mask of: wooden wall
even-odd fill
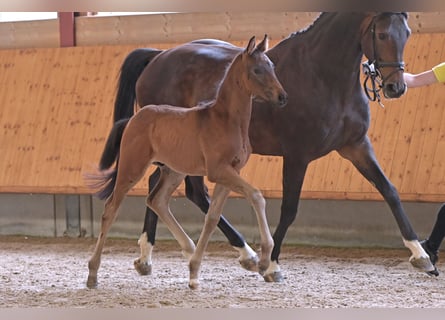
[[[252,32],[259,36],[266,33],[274,40],[280,40],[286,37],[292,32],[304,28],[312,23],[319,13],[312,12],[214,12],[212,13],[185,13],[141,15],[129,16],[77,17],[75,25],[76,33],[76,41],[78,46],[114,45],[185,42],[199,38],[216,38],[228,41],[241,41],[252,36]],[[0,22],[0,48],[59,47],[59,39],[58,20],[50,20],[7,22]],[[445,12],[410,12],[408,23],[414,33],[428,33],[445,32]]]
[[[136,47],[145,46],[164,48],[172,47],[176,42],[147,42],[135,44],[105,45],[87,45],[71,48],[32,48],[0,50],[0,130],[4,131],[0,138],[0,148],[2,156],[0,160],[0,192],[39,193],[89,193],[83,182],[82,173],[90,170],[98,160],[111,123],[111,116],[118,70],[126,54]],[[369,134],[373,142],[377,157],[387,175],[399,190],[403,200],[445,201],[445,89],[443,83],[423,88],[411,89],[403,98],[385,102],[384,110],[376,103],[371,103],[372,122]],[[350,164],[332,152],[326,157],[311,163],[304,183],[302,197],[314,199],[381,199],[380,195]],[[445,32],[413,33],[406,49],[405,60],[408,72],[419,72],[445,60]],[[262,189],[266,197],[281,197],[281,172],[282,160],[278,157],[262,157],[253,155],[242,174],[252,183]],[[133,189],[132,194],[141,195],[146,194],[147,176]],[[231,41],[239,45],[244,45],[243,41]],[[182,186],[177,195],[183,195]]]

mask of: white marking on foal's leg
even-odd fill
[[[275,273],[281,273],[281,270],[279,264],[275,261],[271,261],[269,265],[269,266],[264,273],[264,276],[269,275],[273,275]]]
[[[403,239],[403,241],[406,247],[411,250],[412,254],[412,255],[409,260],[414,266],[414,260],[430,260],[429,256],[425,251],[418,240],[412,240],[410,241]],[[428,264],[432,265],[425,270],[422,271],[432,271],[434,270],[434,266],[430,263]]]

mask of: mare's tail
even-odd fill
[[[141,49],[136,49],[129,53],[125,59],[121,67],[117,86],[117,90],[114,108],[113,119],[115,122],[121,119],[130,118],[134,112],[134,105],[136,101],[136,84],[137,80],[149,62],[157,55],[162,52],[162,50],[147,48],[139,48]]]
[[[99,163],[98,172],[85,174],[84,177],[89,187],[96,190],[94,194],[101,200],[108,198],[113,191],[116,183],[117,174],[119,157],[119,152],[123,133],[126,126],[130,119],[121,119],[114,124],[108,137]],[[112,168],[113,163],[117,164]]]

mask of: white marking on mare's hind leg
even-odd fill
[[[412,240],[410,241],[403,239],[403,241],[406,247],[411,250],[412,254],[412,255],[409,260],[409,261],[414,267],[426,272],[435,270],[435,268],[432,264],[430,260],[429,256],[425,251],[420,244],[418,240]]]
[[[240,256],[239,258],[239,262],[243,268],[249,271],[258,272],[258,265],[259,259],[257,254],[246,242],[242,248],[238,247],[232,247],[235,249],[239,252]]]
[[[139,258],[134,261],[134,266],[137,271],[140,275],[151,275],[152,271],[152,254],[153,246],[148,241],[148,237],[146,232],[142,233],[138,241],[138,243],[140,247],[141,254]]]

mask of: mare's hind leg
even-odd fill
[[[161,174],[158,182],[147,198],[147,204],[159,217],[166,225],[180,245],[184,256],[188,259],[192,255],[195,250],[195,246],[194,243],[179,224],[173,215],[170,210],[169,203],[171,196],[183,180],[186,175],[178,173],[165,166],[160,166]]]
[[[414,267],[426,272],[434,270],[434,267],[431,262],[428,255],[421,246],[415,233],[403,208],[397,191],[390,181],[386,177],[380,167],[376,159],[369,139],[366,137],[361,143],[351,146],[343,147],[339,152],[342,156],[350,160],[361,173],[366,178],[375,186],[382,195],[389,206],[395,218],[401,232],[405,246],[412,251],[412,255],[409,260]]]
[[[140,237],[138,241],[138,244],[140,248],[140,256],[134,260],[134,266],[137,272],[141,275],[151,275],[152,271],[152,254],[153,248],[155,244],[157,221],[158,221],[158,216],[151,208],[147,206],[145,216],[143,229]],[[148,182],[148,186],[149,194],[155,187],[158,182],[161,172],[158,166],[155,171],[150,175]]]
[[[243,268],[249,271],[258,271],[258,256],[254,250],[248,245],[242,235],[227,221],[223,215],[220,216],[217,226],[223,233],[229,241],[233,248],[237,250],[240,255],[238,261]],[[201,209],[202,212],[206,214],[209,210],[210,201],[207,188],[204,183],[204,180],[202,176],[186,176],[185,183],[186,196]]]

